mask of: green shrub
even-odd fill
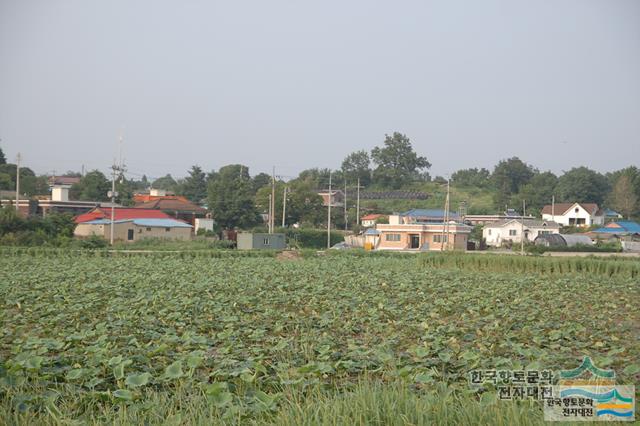
[[[96,235],[92,235],[88,237],[78,240],[78,247],[85,249],[99,249],[104,248],[108,246],[108,242],[103,238]]]
[[[322,229],[300,228],[289,228],[283,229],[281,228],[276,230],[276,232],[282,232],[286,234],[288,247],[301,249],[305,248],[322,249],[327,248],[327,231]],[[345,240],[341,232],[331,231],[330,238],[331,246]]]

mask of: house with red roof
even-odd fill
[[[375,226],[377,220],[386,217],[386,215],[380,214],[368,214],[362,217],[361,218],[361,222],[362,226],[366,227],[370,227]]]
[[[164,196],[146,202],[140,203],[135,206],[136,209],[140,209],[160,211],[175,219],[179,219],[194,225],[196,218],[205,218],[208,212],[205,208],[199,206],[187,200],[183,197],[177,196]]]
[[[99,236],[109,240],[111,233],[111,226],[113,226],[114,241],[134,242],[146,238],[180,240],[189,240],[192,235],[193,226],[183,221],[172,218],[161,210],[136,208],[126,208],[118,207],[113,209],[113,223],[111,215],[111,208],[97,207],[89,212],[75,217],[77,225],[73,235],[77,237]]]
[[[121,207],[116,207],[113,209],[114,215],[114,220],[145,219],[167,219],[172,217],[161,211],[152,209],[129,208]],[[111,208],[101,207],[97,207],[88,212],[77,216],[74,219],[77,224],[100,219],[111,219]]]

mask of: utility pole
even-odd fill
[[[448,246],[448,218],[449,200],[449,196],[450,192],[449,187],[449,181],[447,181],[447,189],[445,201],[443,229],[442,228],[441,241],[441,251],[444,251],[445,247],[445,238],[447,241]]]
[[[19,193],[20,177],[20,176],[21,154],[19,153],[18,152],[16,159],[16,189],[15,206],[16,212],[19,212],[19,199],[20,191]]]
[[[344,196],[344,211],[345,231],[349,230],[348,229],[348,218],[347,199],[347,182],[345,177]]]
[[[283,205],[282,224],[283,229],[285,226],[286,210],[287,192],[288,188],[285,186],[284,190],[283,199]]]
[[[269,199],[268,216],[268,233],[271,234],[272,232],[271,226],[272,210],[272,196],[273,195],[269,194],[268,199]]]
[[[556,196],[552,195],[552,221],[555,222],[555,197]]]
[[[114,163],[112,166],[112,188],[108,195],[111,197],[111,207],[110,230],[110,245],[114,245],[114,234],[115,212],[115,199],[118,194],[115,189],[116,178],[119,167]]]
[[[328,194],[329,192],[328,199],[328,213],[327,234],[327,248],[331,248],[331,242],[330,238],[331,234],[330,230],[331,224],[331,216],[332,194],[332,173],[330,170],[329,175],[329,189]]]
[[[114,245],[115,212],[115,199],[120,195],[116,192],[116,188],[115,186],[117,177],[123,179],[123,174],[125,170],[122,158],[122,136],[120,136],[119,141],[119,164],[117,164],[115,158],[112,167],[112,188],[108,195],[111,199],[111,207],[110,230],[110,245]]]
[[[357,205],[356,207],[357,225],[360,225],[360,179],[358,176],[357,183]]]
[[[447,183],[447,188],[446,205],[445,212],[446,218],[445,216],[446,224],[446,248],[448,251],[450,247],[449,240],[450,235],[449,231],[450,211],[450,181],[448,178]]]
[[[272,170],[272,183],[271,204],[270,226],[270,233],[274,233],[275,223],[275,170],[275,165]]]
[[[523,215],[521,221],[521,255],[524,255],[524,241],[525,237],[524,232],[524,218],[526,214],[526,202],[523,198]]]

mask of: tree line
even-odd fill
[[[506,207],[519,208],[526,199],[527,212],[538,215],[543,206],[551,202],[553,196],[557,202],[592,202],[610,207],[629,218],[640,215],[640,170],[634,166],[603,174],[585,167],[575,167],[558,176],[548,171],[542,171],[516,157],[502,160],[491,170],[484,168],[471,168],[459,170],[451,175],[452,188],[469,188],[491,194],[494,209],[483,213],[502,212]],[[283,199],[287,197],[285,225],[297,223],[313,226],[326,224],[326,209],[322,209],[322,199],[316,191],[328,188],[329,176],[331,172],[335,188],[343,188],[346,183],[352,191],[358,183],[369,190],[411,189],[428,192],[447,182],[442,176],[431,177],[428,171],[432,165],[426,157],[418,155],[406,135],[396,132],[386,136],[382,144],[368,151],[361,150],[350,153],[343,160],[339,170],[316,168],[304,170],[295,178],[286,182],[278,179],[275,184],[276,223],[281,223]],[[230,164],[207,173],[198,165],[192,166],[186,177],[177,180],[169,174],[152,181],[145,176],[139,179],[120,178],[117,183],[118,201],[124,205],[133,205],[133,193],[150,188],[167,190],[183,196],[195,203],[205,205],[214,213],[217,223],[224,228],[246,228],[263,223],[261,215],[268,211],[272,177],[264,172],[251,176],[249,168],[241,164]],[[65,175],[81,177],[80,182],[71,188],[70,198],[80,200],[107,201],[107,193],[111,188],[110,179],[100,171],[94,169],[83,176],[76,172],[69,172]],[[25,195],[45,194],[49,191],[46,176],[37,176],[29,168],[21,168],[21,188]],[[8,164],[0,149],[0,189],[15,189],[15,164]],[[341,228],[347,219],[341,209],[333,209],[333,223]],[[352,205],[347,215],[355,223],[355,213]]]
[[[520,209],[524,200],[529,211],[537,215],[544,205],[551,203],[552,197],[557,202],[573,202],[596,203],[600,206],[607,206],[628,218],[640,215],[640,170],[634,166],[603,174],[585,167],[575,167],[558,176],[549,171],[543,172],[515,157],[499,161],[492,172],[486,169],[471,168],[460,170],[452,174],[451,180],[454,185],[465,187],[485,188],[493,192],[494,207],[498,209],[510,206]]]

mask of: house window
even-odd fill
[[[395,242],[399,242],[401,239],[401,235],[399,234],[386,234],[385,237],[386,241]]]
[[[151,227],[147,227],[146,230],[148,232],[152,231],[151,230]]]
[[[165,232],[169,232],[171,228],[167,227],[165,228]]]
[[[488,229],[488,235],[492,235],[492,230],[490,229]]]
[[[263,245],[268,246],[266,245],[270,245],[270,241],[269,238],[264,238],[263,241]]]
[[[127,234],[127,239],[128,241],[132,241],[134,238],[134,230],[132,229],[128,229]]]
[[[448,242],[448,235],[436,234],[434,235],[433,236],[433,242],[435,243],[439,243],[444,242],[444,243]]]
[[[512,229],[510,230],[509,231],[509,236],[516,236],[517,234],[517,230],[513,229]]]
[[[579,208],[575,208],[574,212],[575,210],[575,213],[579,213]]]

